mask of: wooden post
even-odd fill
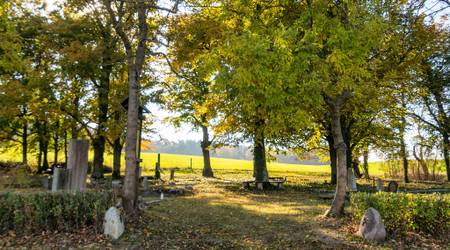
[[[159,179],[161,178],[160,169],[160,153],[158,153],[156,165],[155,163],[155,179]]]
[[[192,172],[193,170],[193,165],[192,158],[190,158],[190,168]]]
[[[170,170],[170,180],[174,180],[174,176],[175,170],[176,169],[172,168]]]
[[[67,169],[68,173],[67,180],[65,184],[65,189],[73,191],[83,191],[86,187],[86,181],[88,166],[88,141],[79,139],[73,139],[70,141],[69,148],[68,162]]]

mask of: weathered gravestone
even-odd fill
[[[120,215],[120,211],[115,207],[110,207],[105,214],[104,223],[104,234],[114,239],[117,239],[123,234],[124,230],[124,224],[122,219]]]
[[[384,187],[384,184],[382,179],[377,179],[376,184],[376,190],[380,192],[383,191]]]
[[[385,227],[382,221],[380,213],[375,209],[371,207],[366,210],[366,211],[360,222],[359,229],[357,234],[367,240],[378,241],[383,241],[386,237],[386,232]]]
[[[395,181],[390,181],[388,184],[387,191],[390,192],[397,192],[398,190],[398,186],[399,186],[397,182]]]
[[[88,167],[88,140],[71,139],[69,146],[68,160],[67,169],[67,176],[65,184],[63,189],[74,191],[83,191],[86,187],[86,182]]]
[[[347,190],[349,191],[353,191],[353,192],[357,191],[356,178],[354,174],[352,169],[346,169],[348,170],[347,173]]]
[[[66,169],[55,167],[54,167],[53,171],[53,175],[51,188],[52,192],[55,192],[64,188],[66,180]]]

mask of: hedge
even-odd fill
[[[418,194],[396,193],[379,192],[377,193],[356,193],[351,195],[351,209],[354,220],[359,222],[368,207],[372,207],[379,211],[388,232],[404,232],[409,231],[422,232],[436,236],[449,234],[450,229],[450,195],[446,194]]]
[[[68,232],[88,226],[93,226],[96,231],[101,230],[104,214],[109,207],[113,206],[114,200],[112,192],[108,191],[87,191],[74,193],[68,192],[58,192],[54,193],[48,192],[22,193],[6,193],[0,194],[0,234],[13,229],[17,232],[28,232],[40,230],[55,230]]]

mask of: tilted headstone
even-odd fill
[[[380,213],[375,209],[371,207],[366,210],[366,211],[360,222],[359,229],[357,234],[367,240],[377,241],[381,241],[385,240],[386,236],[386,232]]]
[[[117,239],[123,234],[124,230],[124,224],[122,219],[120,215],[120,211],[115,207],[110,207],[105,214],[104,221],[104,234],[114,239]]]
[[[387,190],[389,191],[387,192],[397,192],[398,190],[398,186],[399,186],[397,182],[395,181],[390,181],[388,184]]]
[[[71,139],[69,146],[68,160],[67,171],[67,180],[65,184],[65,189],[73,191],[83,191],[86,187],[86,182],[88,167],[88,140]]]

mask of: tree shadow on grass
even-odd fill
[[[317,215],[310,211],[318,211],[313,208],[314,204],[297,200],[284,204],[287,200],[273,202],[263,199],[256,200],[243,196],[237,196],[225,197],[221,195],[209,195],[198,197],[184,197],[163,202],[147,211],[138,226],[128,232],[124,239],[142,248],[157,249],[351,249],[355,247],[342,240],[333,237],[317,229]],[[310,209],[297,210],[290,206],[296,206]]]

